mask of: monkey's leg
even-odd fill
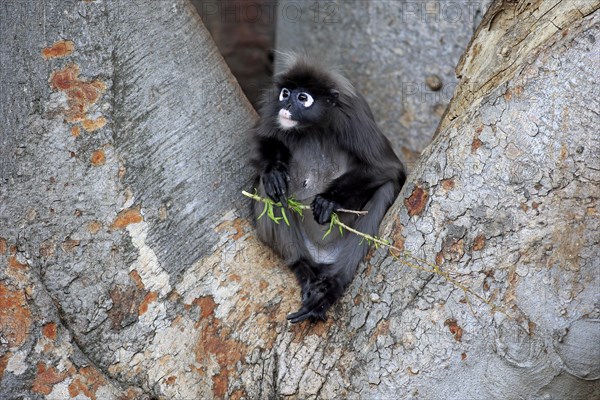
[[[303,258],[302,258],[292,264],[288,267],[294,272],[298,281],[299,285],[302,289],[302,293],[304,296],[304,290],[307,283],[311,280],[316,279],[316,274],[313,267],[310,262]]]
[[[303,306],[297,312],[289,314],[287,318],[291,323],[297,323],[308,319],[313,320],[326,320],[325,314],[329,307],[343,294],[343,287],[335,277],[326,276],[317,274],[314,278],[307,280],[302,287],[302,298]]]
[[[310,308],[306,308],[306,303],[307,299],[313,299],[314,295],[318,292],[315,287],[315,282],[319,281],[318,272],[318,266],[313,265],[311,262],[303,258],[302,258],[290,265],[290,269],[294,272],[301,288],[303,307],[295,313],[289,314],[287,318],[293,323],[302,321],[311,317]]]
[[[297,312],[288,316],[289,320],[294,323],[309,319],[324,319],[326,310],[342,295],[344,290],[352,281],[358,265],[364,258],[369,248],[368,244],[359,235],[347,234],[342,243],[343,248],[337,260],[332,265],[323,265],[320,269],[315,269],[317,280],[307,281],[307,290],[303,291],[303,307]],[[376,235],[381,221],[385,213],[394,200],[397,193],[393,182],[388,182],[377,189],[364,208],[370,212],[366,215],[356,219],[355,229],[370,235]]]

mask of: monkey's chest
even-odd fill
[[[350,161],[346,153],[335,149],[327,148],[315,142],[311,142],[296,148],[289,165],[289,171],[290,182],[288,182],[290,194],[300,201],[305,201],[326,190],[330,183],[348,170],[349,162]]]

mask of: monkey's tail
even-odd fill
[[[343,248],[339,257],[334,264],[327,268],[327,275],[336,280],[342,290],[351,282],[356,272],[358,265],[365,257],[370,247],[366,240],[359,236],[347,232],[348,237],[344,242]],[[368,211],[368,214],[357,218],[354,228],[361,232],[374,236],[378,233],[379,226],[385,214],[395,199],[398,194],[398,189],[396,183],[389,181],[378,188],[363,209]]]

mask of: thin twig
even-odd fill
[[[275,202],[270,199],[266,198],[244,191],[242,191],[242,194],[255,200],[262,202],[271,202],[271,204],[276,206],[283,207],[283,205],[279,202]],[[347,213],[358,215],[367,215],[368,211],[351,210],[349,209],[340,208],[334,211],[338,212]],[[305,205],[298,202],[299,208],[304,209],[311,209],[310,205]]]
[[[463,291],[465,295],[465,300],[473,312],[471,303],[468,297],[469,293],[483,303],[489,306],[493,312],[500,312],[510,318],[504,311],[492,303],[493,296],[489,301],[469,288],[452,278],[448,272],[441,270],[437,264],[431,263],[424,259],[413,256],[410,252],[401,249],[393,245],[388,241],[359,231],[347,225],[340,221],[336,213],[332,213],[329,231],[325,234],[328,235],[334,225],[353,233],[363,238],[370,243],[374,243],[376,247],[383,246],[387,248],[390,255],[393,259],[411,268],[440,276],[450,283]],[[271,206],[277,206],[283,208],[282,203],[276,203],[269,199],[243,191],[242,193],[246,196]],[[309,209],[311,207],[298,202],[294,200],[287,202],[294,204],[287,207],[294,211],[301,213],[300,210]],[[428,268],[410,262],[405,258],[409,258],[430,268]],[[358,211],[339,209],[338,212],[343,212],[362,213]],[[274,222],[279,223],[275,219]],[[394,255],[394,251],[398,253]]]

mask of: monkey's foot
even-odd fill
[[[325,313],[333,303],[341,294],[339,287],[335,281],[329,278],[322,278],[316,281],[308,281],[303,291],[303,306],[297,312],[289,314],[286,318],[292,323],[297,323],[308,319],[312,321],[326,320]]]
[[[324,224],[330,221],[332,212],[333,212],[340,208],[340,204],[333,200],[329,200],[320,194],[314,197],[314,199],[311,206],[315,220],[320,224]]]

